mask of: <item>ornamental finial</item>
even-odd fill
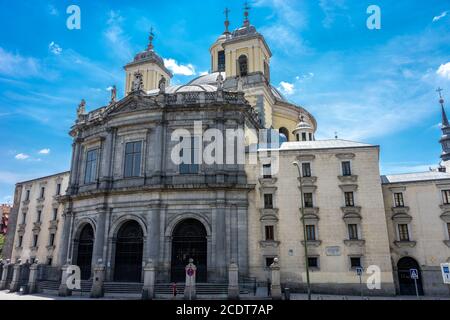
[[[249,16],[249,11],[251,8],[248,3],[248,1],[246,1],[244,5],[244,26],[247,27],[250,25],[250,22],[248,18]]]
[[[153,27],[151,27],[149,37],[149,45],[148,43],[147,51],[153,51],[154,47],[153,44],[153,40],[155,36],[154,32]]]
[[[225,18],[226,18],[224,23],[225,25],[225,32],[223,33],[228,34],[230,33],[229,30],[230,21],[229,20],[229,16],[230,10],[227,8],[225,8],[224,15],[225,13]]]

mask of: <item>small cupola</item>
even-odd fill
[[[306,121],[304,115],[300,115],[300,121],[297,125],[293,132],[293,134],[295,137],[297,141],[314,141],[315,139],[314,134],[314,130],[313,126]]]

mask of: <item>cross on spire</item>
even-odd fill
[[[439,87],[436,91],[437,93],[438,91],[440,99],[439,102],[441,106],[442,112],[442,125],[445,127],[449,127],[450,125],[448,118],[446,114],[444,106],[444,101],[445,103],[442,93],[443,89]]]
[[[225,26],[225,33],[228,34],[229,32],[229,24],[230,26],[229,17],[230,10],[227,8],[226,7],[224,12],[225,16],[225,24],[224,22]]]
[[[244,15],[245,19],[244,22],[244,26],[248,26],[250,23],[249,18],[248,20],[249,12],[249,11],[251,8],[248,3],[248,1],[246,1],[244,5]]]
[[[149,42],[148,46],[147,51],[152,51],[154,48],[153,44],[153,40],[155,36],[153,27],[151,27],[149,35]]]

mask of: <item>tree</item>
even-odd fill
[[[0,234],[0,258],[2,258],[2,252],[5,238],[3,234]]]

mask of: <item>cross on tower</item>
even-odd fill
[[[442,106],[444,103],[444,99],[442,95],[442,91],[444,91],[443,89],[439,87],[436,91],[437,92],[438,92],[440,99],[439,101]]]
[[[244,15],[245,19],[244,21],[244,25],[247,26],[249,25],[249,21],[248,17],[249,15],[249,11],[251,8],[248,3],[247,0],[244,5]]]
[[[229,16],[230,10],[227,8],[226,7],[224,13],[226,18],[225,23],[225,33],[229,33],[229,27],[230,23],[229,20]]]
[[[154,31],[153,27],[151,27],[149,36],[149,40],[148,51],[149,51],[153,50],[154,46],[153,47],[153,42],[154,36],[155,36],[153,31]]]

